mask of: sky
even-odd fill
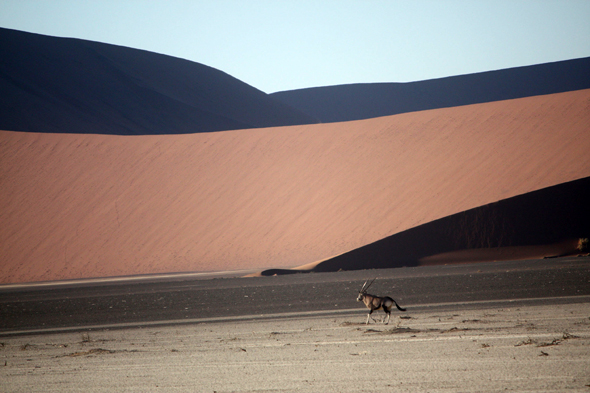
[[[414,0],[410,1],[348,0],[91,0],[0,0],[0,27],[55,36],[79,38],[136,48],[187,59],[219,69],[267,93],[302,88],[353,83],[407,82],[564,60],[590,56],[590,0]]]

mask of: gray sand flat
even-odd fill
[[[224,392],[229,391],[322,391],[326,392],[397,391],[461,392],[466,391],[590,391],[590,302],[558,305],[534,305],[492,309],[489,305],[476,310],[406,312],[395,313],[389,325],[376,324],[364,325],[365,314],[363,310],[327,317],[314,316],[233,322],[192,324],[114,330],[0,337],[0,390],[4,392],[80,392],[126,391],[147,392],[170,391]]]

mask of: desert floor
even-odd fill
[[[428,392],[491,391],[590,391],[590,303],[586,295],[559,303],[541,299],[499,303],[473,302],[471,307],[454,309],[451,305],[409,308],[405,314],[395,311],[389,326],[378,323],[364,324],[366,314],[361,307],[335,312],[262,319],[240,319],[217,322],[139,328],[0,337],[0,390],[8,392],[190,391],[207,392],[242,391],[323,391],[328,392],[389,391]]]

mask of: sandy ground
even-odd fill
[[[158,327],[5,337],[0,338],[0,370],[1,390],[7,392],[191,391],[208,392],[241,391],[324,391],[328,392],[401,391],[459,392],[464,391],[574,391],[587,392],[590,388],[590,303],[555,305],[524,305],[492,308],[483,304],[476,309],[428,308],[395,315],[389,325],[378,324],[364,325],[365,314],[361,307],[328,316],[312,315],[297,317],[234,321]]]

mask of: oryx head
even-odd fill
[[[376,279],[375,277],[369,284],[367,279],[367,282],[366,280],[359,292],[359,294],[357,298],[357,301],[362,301],[364,297],[367,293],[368,288],[371,286]]]

